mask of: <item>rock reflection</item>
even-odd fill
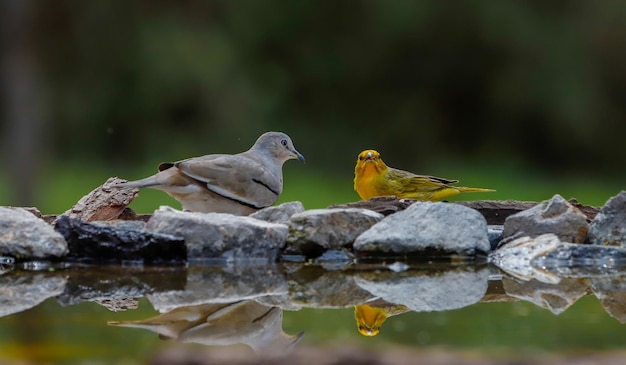
[[[270,307],[259,303],[253,300],[246,300],[224,304],[208,304],[180,307],[154,317],[143,320],[119,322],[108,322],[109,325],[145,329],[158,333],[161,339],[172,339],[176,341],[188,343],[196,343],[211,346],[225,346],[239,344],[247,345],[256,352],[262,354],[287,354],[299,340],[302,334],[294,335],[287,335],[282,328],[283,310],[277,307]]]
[[[354,319],[348,319],[351,327],[356,321],[356,334],[375,336],[385,330],[384,325],[391,317],[416,312],[446,311],[469,306],[479,302],[526,301],[556,314],[562,313],[585,295],[595,295],[605,310],[619,322],[626,323],[626,271],[595,275],[587,267],[562,269],[556,273],[546,269],[543,276],[511,274],[491,265],[460,264],[429,262],[407,263],[408,269],[398,272],[383,264],[354,264],[329,270],[319,265],[294,263],[269,265],[214,265],[182,267],[57,267],[52,272],[36,272],[17,269],[0,276],[0,317],[27,310],[50,298],[55,298],[61,305],[68,306],[87,301],[106,306],[110,310],[131,310],[137,307],[137,298],[146,298],[160,315],[148,319],[126,322],[111,322],[112,325],[141,328],[158,333],[160,337],[177,341],[219,346],[238,343],[248,345],[256,351],[289,351],[301,337],[288,334],[282,330],[283,311],[298,311],[305,308],[320,309],[349,308],[354,310]],[[548,275],[559,280],[541,280]]]
[[[485,266],[476,268],[472,266],[462,266],[445,269],[439,268],[424,270],[410,270],[399,273],[389,271],[385,272],[362,272],[355,280],[356,284],[373,295],[390,303],[401,304],[413,311],[419,312],[430,311],[441,311],[462,308],[478,302],[485,295],[488,285],[489,269]]]

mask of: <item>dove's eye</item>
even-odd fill
[[[283,146],[287,146],[287,141],[286,139],[282,139],[281,142],[281,143]]]

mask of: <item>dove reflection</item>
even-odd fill
[[[225,346],[239,344],[245,344],[252,348],[256,353],[287,354],[300,339],[303,334],[289,335],[282,330],[283,313],[281,308],[266,306],[252,300],[248,300],[225,304],[209,304],[181,307],[145,320],[116,322],[111,320],[108,325],[145,329],[158,333],[160,339],[172,339],[176,341],[187,343],[196,343],[211,346]]]

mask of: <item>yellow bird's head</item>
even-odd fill
[[[364,173],[366,169],[375,168],[376,172],[380,173],[386,169],[387,167],[383,161],[379,152],[375,150],[363,150],[358,156],[355,171],[358,173]]]
[[[381,158],[380,153],[375,150],[363,150],[358,156],[355,168],[354,188],[362,199],[366,200],[376,196],[386,195],[379,192],[379,180],[384,178],[388,168]]]

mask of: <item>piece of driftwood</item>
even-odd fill
[[[520,201],[506,200],[502,201],[490,200],[481,200],[477,201],[457,201],[452,203],[462,205],[479,211],[485,218],[489,225],[502,225],[508,216],[512,215],[535,206],[539,202]],[[331,206],[328,208],[363,208],[375,211],[385,215],[392,214],[405,209],[417,201],[412,199],[398,199],[394,197],[377,197],[369,200]],[[589,221],[593,220],[600,208],[580,204],[575,198],[568,201],[586,215]]]
[[[115,177],[111,177],[102,185],[92,191],[80,199],[70,210],[66,211],[63,215],[89,222],[94,221],[104,221],[116,219],[121,215],[124,210],[135,198],[138,192],[138,188],[116,188],[111,186],[115,184],[128,181]]]

